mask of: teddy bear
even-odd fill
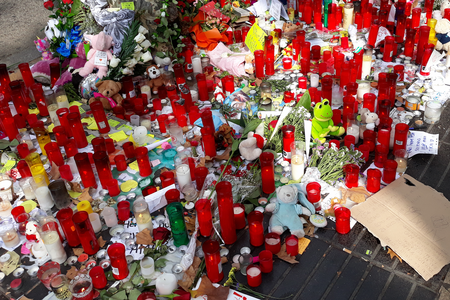
[[[152,90],[154,95],[158,93],[158,88],[163,85],[164,85],[164,81],[162,75],[161,77],[161,72],[157,65],[153,64],[147,68],[147,72],[149,79],[148,81],[147,79],[147,84]]]
[[[245,61],[244,68],[246,73],[250,74],[254,74],[254,69],[253,62],[255,57],[254,57],[253,53],[250,53],[245,56]]]
[[[289,229],[291,233],[299,238],[303,237],[305,234],[303,228],[303,223],[302,219],[299,215],[311,216],[311,209],[296,203],[299,201],[303,204],[308,202],[305,196],[298,188],[295,184],[278,187],[276,190],[276,199],[266,206],[265,210],[272,213],[269,223],[270,230],[280,235],[287,229]]]
[[[98,92],[94,92],[94,97],[90,98],[88,104],[90,104],[95,101],[101,101],[105,110],[110,110],[116,106],[121,106],[123,101],[122,97],[119,93],[122,87],[122,83],[111,80],[103,80],[105,81],[100,81],[96,83],[96,87],[98,88]]]
[[[29,241],[36,242],[40,240],[40,236],[38,232],[37,231],[38,225],[36,221],[28,221],[26,225],[26,229],[25,234],[27,240]]]
[[[108,62],[113,56],[110,50],[113,44],[113,38],[101,31],[98,35],[85,35],[85,38],[91,42],[92,49],[89,50],[87,57],[88,60],[85,64],[83,68],[79,73],[81,76],[85,77],[91,73],[96,67],[98,70],[97,76],[101,79],[107,74],[108,68]]]
[[[438,20],[436,23],[435,29],[436,33],[436,37],[438,40],[435,47],[436,50],[444,50],[449,53],[450,47],[450,37],[448,34],[450,31],[450,21],[444,18],[445,19]]]
[[[360,117],[363,124],[365,124],[365,128],[368,130],[374,130],[376,125],[378,125],[380,121],[379,120],[378,115],[375,113],[369,112],[371,111],[367,108],[362,108],[360,111]],[[363,133],[363,131],[361,131],[361,136]]]
[[[247,139],[243,141],[239,144],[239,150],[241,155],[247,160],[252,161],[256,159],[261,155],[266,139],[262,136],[258,134],[249,131]]]

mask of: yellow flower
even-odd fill
[[[234,1],[232,4],[233,7],[240,7],[239,1]]]

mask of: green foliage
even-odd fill
[[[81,31],[90,34],[97,34],[102,30],[101,26],[99,26],[91,13],[89,6],[82,4],[81,4],[79,9],[77,13],[75,14],[74,19],[74,23],[79,26]]]
[[[81,101],[81,97],[78,94],[75,88],[72,83],[73,82],[71,82],[64,84],[64,86],[63,86],[69,102],[77,101]]]

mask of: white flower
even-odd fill
[[[138,30],[140,34],[141,33],[144,34],[144,35],[148,33],[148,30],[144,27],[141,25]]]
[[[147,49],[151,46],[151,42],[147,40],[143,41],[140,45],[143,49]]]
[[[113,56],[110,61],[109,66],[113,68],[118,66],[118,65],[121,60],[118,58],[114,56]]]
[[[173,24],[174,28],[178,28],[178,25],[175,23]]]
[[[138,53],[142,51],[140,50],[144,49],[139,45],[137,45],[134,50],[134,53]]]
[[[134,59],[129,60],[125,65],[126,67],[130,67],[130,68],[134,67],[137,63],[137,60],[133,58]]]
[[[54,37],[58,37],[57,38],[61,37],[61,32],[56,27],[56,26],[59,22],[59,21],[54,19],[50,19],[48,22],[46,27],[45,28],[45,33],[48,39],[50,40]]]
[[[167,8],[167,4],[163,4],[163,7],[161,8],[166,9]]]
[[[133,39],[139,44],[145,40],[145,36],[141,33],[137,33],[139,34]]]
[[[132,75],[133,73],[133,72],[130,68],[126,67],[128,68],[124,68],[122,71],[123,74],[126,75]]]
[[[163,11],[161,14],[161,17],[165,17],[166,15],[165,11],[164,13]]]
[[[145,62],[146,62],[153,59],[153,58],[150,52],[148,51],[146,52],[141,55],[141,59]]]

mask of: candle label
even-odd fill
[[[291,152],[286,152],[288,151],[283,150],[283,158],[287,159],[291,159]]]
[[[115,275],[119,275],[119,269],[114,267],[112,267],[112,273]]]
[[[100,129],[106,128],[106,124],[103,120],[102,122],[99,122],[98,125]]]
[[[135,98],[136,97],[136,93],[134,89],[132,89],[129,93],[130,98]]]

